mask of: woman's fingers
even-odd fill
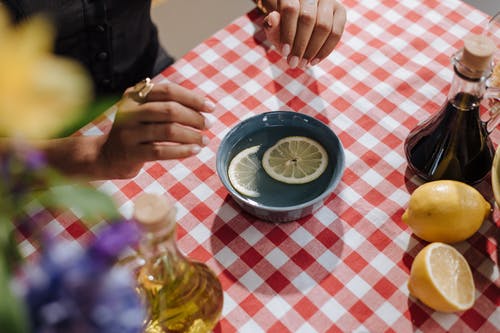
[[[137,137],[141,138],[140,143],[164,142],[196,144],[202,146],[206,146],[209,142],[208,137],[204,136],[201,132],[192,129],[175,123],[149,123],[138,127]]]
[[[173,159],[177,158],[190,156],[199,152],[203,146],[208,145],[209,141],[208,137],[201,132],[185,126],[175,123],[152,123],[142,124],[136,123],[135,126],[126,127],[118,126],[112,129],[109,135],[107,144],[113,155],[120,156],[117,160],[123,163],[141,164],[148,161]]]
[[[115,119],[123,128],[130,127],[134,127],[139,123],[151,123],[155,122],[164,123],[166,122],[175,123],[201,130],[208,128],[213,124],[204,112],[212,112],[215,108],[214,103],[204,97],[176,84],[170,83],[156,84],[152,90],[146,97],[144,103],[140,103],[133,99],[127,96],[133,92],[133,88],[127,89],[125,96],[118,104],[118,112]]]
[[[149,102],[138,106],[134,115],[132,116],[135,122],[144,123],[152,123],[156,122],[163,123],[167,122],[172,123],[176,123],[202,130],[209,128],[211,123],[204,115],[194,110],[176,102],[169,101],[167,102]]]
[[[294,68],[298,66],[302,68],[308,63],[303,57],[312,35],[317,19],[318,10],[317,5],[317,0],[303,0],[301,3],[300,10],[297,23],[297,27],[292,49],[292,52],[288,62],[291,68]]]
[[[281,52],[292,68],[299,67],[304,68],[307,63],[314,65],[329,55],[337,45],[342,35],[346,20],[346,11],[342,4],[334,0],[279,0],[278,5],[277,12],[272,12],[265,18],[264,25],[267,37]],[[277,26],[279,23],[280,28],[278,33]]]
[[[143,149],[142,145],[146,143],[160,143],[158,142],[181,144],[195,144],[199,146],[206,146],[209,142],[208,137],[202,134],[201,130],[208,128],[210,124],[201,114],[190,109],[175,102],[149,102],[137,106],[134,112],[127,112],[124,118],[118,118],[114,127],[114,132],[118,133],[118,139],[126,146],[139,146]]]
[[[316,20],[313,31],[310,38],[305,52],[304,53],[303,57],[307,62],[311,62],[315,59],[317,59],[317,55],[319,51],[323,46],[327,40],[332,31],[333,23],[333,19],[332,14],[334,11],[334,2],[327,0],[319,0]]]
[[[343,32],[346,22],[346,12],[345,7],[338,2],[335,2],[334,11],[334,15],[333,32],[335,35],[340,36],[344,33]]]
[[[134,163],[142,163],[146,161],[155,160],[171,159],[190,156],[199,152],[201,148],[209,143],[209,138],[201,132],[210,127],[212,123],[204,112],[212,112],[215,106],[204,97],[176,84],[170,83],[156,84],[146,97],[142,104],[128,95],[135,93],[133,88],[127,90],[124,97],[118,105],[118,111],[112,128],[108,137],[108,146],[119,147],[117,154],[122,154],[125,160]]]
[[[178,85],[171,83],[156,84],[143,100],[134,99],[136,93],[134,86],[126,90],[123,97],[117,104],[118,108],[113,125],[99,151],[99,157],[111,177],[128,178],[135,176],[145,162],[160,160],[178,159],[188,157],[198,153],[209,141],[208,137],[203,134],[202,130],[209,128],[211,123],[203,112],[212,112],[216,106],[206,98]]]
[[[212,112],[215,107],[214,103],[208,99],[188,89],[173,83],[160,83],[155,85],[150,93],[146,96],[146,102],[165,101],[173,101],[192,109],[201,112]]]
[[[135,154],[136,158],[142,161],[150,161],[167,160],[184,158],[189,157],[196,154],[200,152],[201,148],[199,145],[193,144],[180,144],[158,143],[147,143],[136,146],[136,150]]]
[[[291,52],[297,28],[297,24],[300,10],[300,4],[299,0],[280,0],[278,9],[281,17],[280,24],[281,48],[281,52],[284,57],[287,57]]]
[[[340,40],[343,33],[344,28],[346,21],[346,12],[344,7],[336,1],[334,8],[333,24],[331,32],[327,39],[315,57],[316,59],[321,60],[327,57],[334,49],[337,45]]]
[[[280,50],[281,41],[280,38],[280,15],[277,11],[273,11],[267,15],[264,19],[264,25],[266,36],[273,46]]]

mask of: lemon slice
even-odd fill
[[[444,312],[454,312],[467,310],[473,306],[475,298],[475,288],[472,274],[469,266],[465,258],[452,246],[440,242],[436,242],[428,245],[420,252],[416,256],[411,268],[408,285],[410,293],[432,309]]]
[[[260,168],[260,164],[256,154],[260,146],[259,144],[245,149],[237,154],[231,161],[228,168],[228,177],[233,187],[242,194],[251,197],[257,197],[261,194],[258,191],[256,183],[257,172]]]
[[[266,151],[263,156],[262,163],[264,169],[271,178],[289,184],[302,184],[310,182],[318,178],[325,170],[328,164],[328,156],[326,150],[317,142],[309,138],[300,136],[290,136],[280,140]]]

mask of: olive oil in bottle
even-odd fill
[[[163,197],[151,194],[144,194],[135,202],[134,217],[143,232],[138,251],[143,263],[137,270],[138,288],[146,303],[148,311],[148,318],[144,328],[146,333],[180,332],[201,333],[210,332],[218,322],[221,313],[223,302],[223,294],[221,285],[215,274],[203,263],[193,261],[181,254],[176,245],[176,211],[175,207]]]
[[[479,111],[480,105],[485,89],[485,81],[491,73],[491,61],[495,46],[490,38],[480,35],[472,35],[465,38],[464,48],[455,54],[452,60],[454,67],[454,74],[447,100],[438,112],[412,130],[403,144],[410,169],[418,176],[427,181],[446,179],[456,180],[471,184],[479,182],[486,176],[491,168],[494,155],[494,147],[488,135],[486,123],[481,120]]]

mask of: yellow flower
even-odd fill
[[[12,26],[6,13],[0,8],[0,137],[49,138],[54,136],[66,126],[76,120],[92,97],[92,86],[87,72],[77,63],[68,59],[56,56],[52,53],[53,41],[53,30],[51,25],[44,19],[36,17],[25,22],[16,27]]]

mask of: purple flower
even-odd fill
[[[64,332],[81,333],[138,333],[142,331],[145,311],[142,301],[135,289],[136,283],[131,272],[125,268],[115,265],[117,259],[126,247],[137,241],[133,223],[127,221],[113,223],[102,230],[91,245],[86,249],[82,249],[76,242],[64,241],[54,241],[45,248],[39,262],[28,266],[26,270],[25,297],[34,333],[60,333]]]
[[[42,169],[46,167],[47,165],[47,161],[45,160],[45,156],[41,151],[35,150],[28,150],[24,156],[24,160],[26,164],[27,171],[34,171]]]
[[[20,145],[0,155],[0,191],[10,196],[12,203],[17,205],[35,188],[43,187],[47,181],[46,176],[47,165],[44,156],[41,152],[23,145]]]
[[[89,251],[101,260],[106,260],[115,261],[122,252],[130,245],[135,244],[139,241],[140,233],[135,223],[129,220],[126,220],[121,222],[112,224],[100,231],[96,239],[90,247]]]

